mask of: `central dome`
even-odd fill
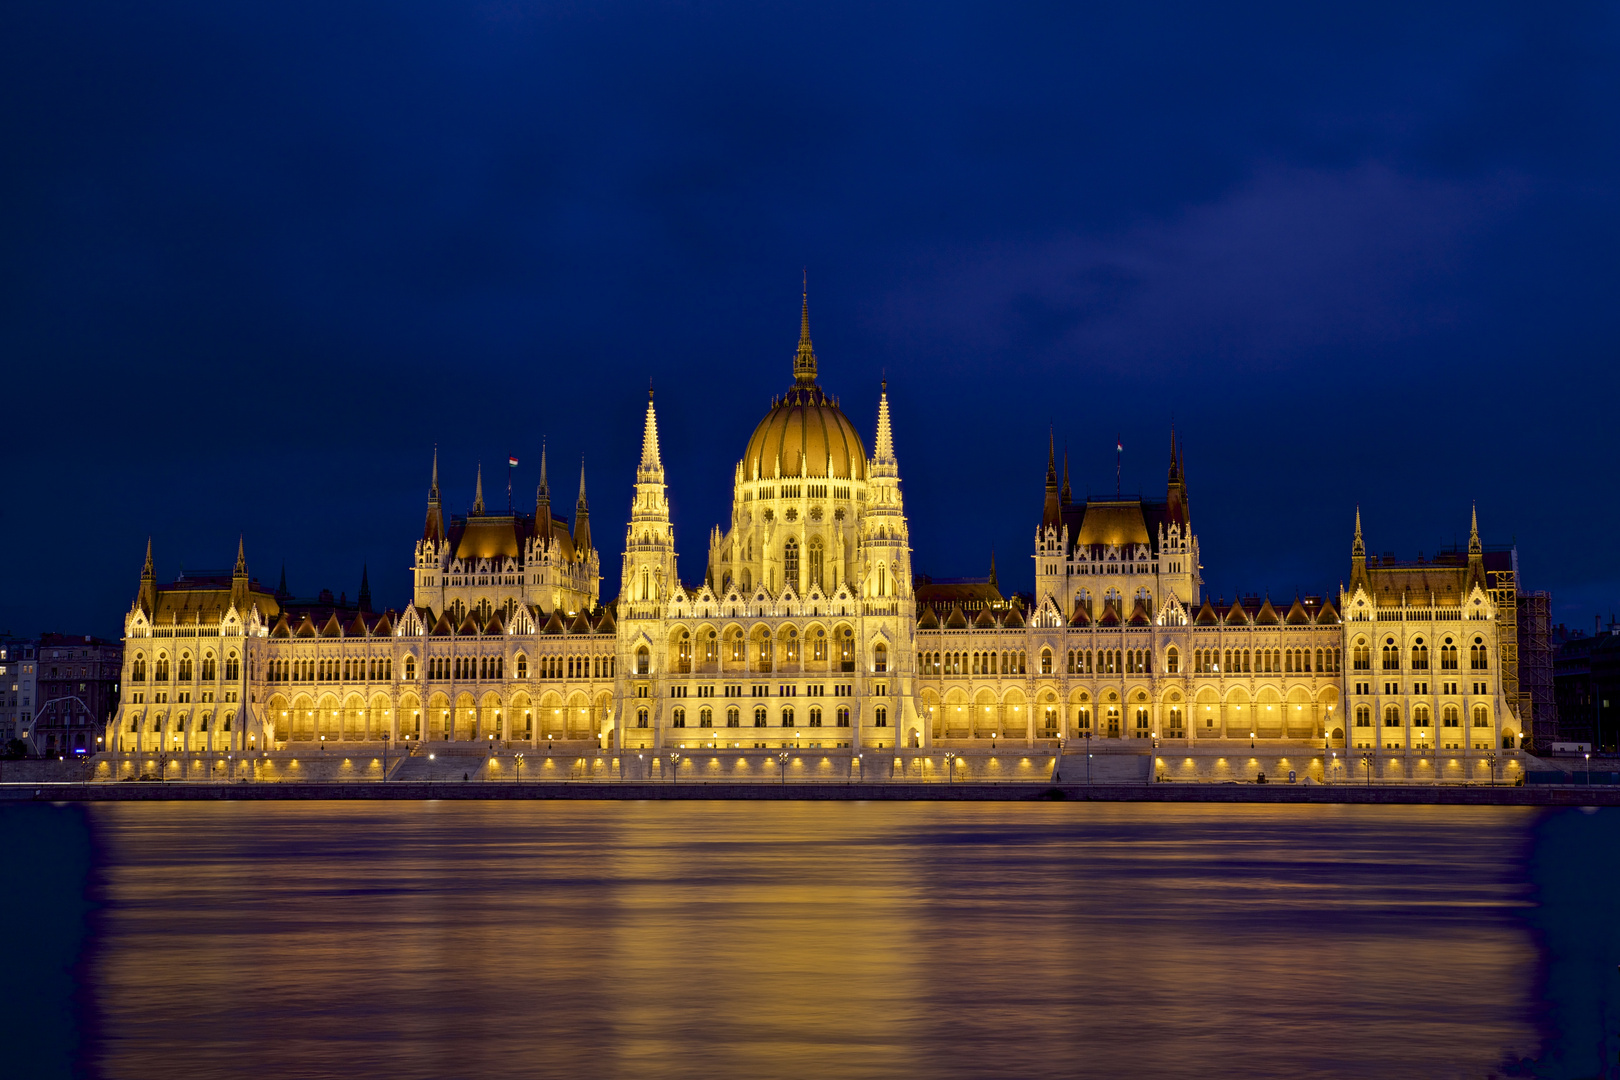
[[[866,476],[866,459],[862,442],[848,418],[817,385],[796,386],[780,399],[757,427],[748,444],[744,460],[744,479],[775,477],[779,460],[781,476],[831,477],[864,480]]]
[[[866,458],[860,437],[835,402],[816,383],[816,359],[810,343],[807,297],[801,319],[801,335],[794,363],[795,386],[779,399],[751,435],[743,462],[744,480],[775,477],[780,463],[780,475],[866,479]]]

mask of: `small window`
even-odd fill
[[[726,718],[726,726],[729,728],[736,728],[740,727],[740,710],[734,706],[727,709]]]
[[[887,708],[881,705],[876,707],[874,714],[874,726],[881,728],[888,726]]]
[[[676,707],[673,712],[672,726],[676,728],[684,728],[686,725],[686,716],[684,708],[680,707]]]
[[[649,725],[649,714],[647,708],[640,708],[637,713],[637,728],[647,728]]]
[[[762,728],[767,726],[767,709],[763,706],[757,706],[754,712],[754,726],[757,728]]]

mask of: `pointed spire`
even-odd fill
[[[890,409],[886,392],[886,378],[880,384],[880,394],[879,411],[874,449],[874,460],[881,464],[892,464],[895,460]]]
[[[1355,529],[1352,550],[1352,558],[1364,558],[1366,553],[1359,510],[1359,505],[1357,505],[1355,515]]]
[[[1469,555],[1482,555],[1482,545],[1479,534],[1477,520],[1477,504],[1474,504],[1471,511],[1471,528],[1469,544]]]
[[[371,595],[368,577],[368,567],[363,562],[362,575],[357,601],[358,610],[362,612],[371,612]]]
[[[997,577],[995,551],[993,547],[990,558],[989,583],[993,586],[998,585]]]
[[[140,608],[150,615],[155,611],[156,590],[151,538],[149,536],[146,550],[145,559],[140,578],[137,603]]]
[[[482,515],[485,511],[485,506],[482,487],[481,470],[481,461],[478,466],[474,503],[472,511],[474,515]]]
[[[662,469],[658,438],[656,416],[651,386],[649,388],[648,403],[644,423],[644,437],[639,472],[644,482],[661,482]]]
[[[444,531],[438,476],[437,448],[435,444],[433,455],[432,476],[422,541],[437,544],[443,541]]]
[[[1181,478],[1181,465],[1179,457],[1179,449],[1173,425],[1171,431],[1171,455],[1169,473],[1169,478],[1172,483],[1179,482]]]
[[[235,565],[233,571],[233,577],[243,578],[247,577],[248,573],[245,557],[244,537],[239,533],[239,541],[238,552]]]
[[[1049,427],[1049,454],[1045,485],[1046,491],[1043,511],[1042,528],[1052,527],[1057,528],[1061,527],[1061,502],[1055,455],[1055,433]]]
[[[546,444],[543,439],[542,450],[542,456],[540,466],[540,473],[537,494],[549,499],[549,488],[547,472],[547,455]]]
[[[808,314],[807,283],[807,269],[804,278],[802,311],[801,312],[801,332],[793,368],[796,383],[809,385],[815,383],[817,374],[817,362],[811,343]]]
[[[1066,507],[1070,505],[1072,498],[1070,482],[1069,455],[1066,447],[1063,465],[1062,482],[1060,496],[1061,504]]]
[[[277,595],[283,597],[288,595],[287,582],[284,561],[281,567]]]
[[[573,541],[576,558],[584,560],[591,549],[591,540],[587,499],[584,460],[582,456],[581,464],[579,494],[577,502],[574,522]]]
[[[437,451],[437,446],[435,445],[433,454],[432,475],[430,490],[430,500],[436,502],[440,499],[438,472]]]
[[[543,544],[549,543],[551,536],[551,518],[549,484],[547,474],[546,446],[543,439],[539,481],[537,486],[534,536]]]

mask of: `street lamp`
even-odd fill
[[[678,768],[681,755],[677,752],[670,752],[668,756],[671,766],[671,777],[672,783],[678,783]]]
[[[1586,752],[1585,755],[1587,778],[1588,786],[1591,787],[1590,762],[1590,752]]]
[[[948,752],[944,755],[947,763],[948,785],[954,784],[954,760],[956,756],[953,752]]]
[[[1371,777],[1371,773],[1373,762],[1373,755],[1369,753],[1362,755],[1362,762],[1366,768],[1367,772],[1367,786],[1370,787]]]
[[[789,758],[789,754],[785,751],[781,751],[777,756],[780,764],[781,780],[782,785],[785,787],[785,781],[786,769]]]
[[[517,782],[521,784],[521,769],[524,762],[524,755],[521,751],[514,754],[514,762],[517,778]]]

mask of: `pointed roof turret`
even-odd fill
[[[424,527],[423,540],[438,543],[442,542],[444,537],[444,529],[438,477],[437,446],[434,450],[428,506]]]
[[[1171,432],[1171,456],[1168,477],[1167,490],[1168,516],[1171,522],[1186,524],[1188,520],[1188,505],[1185,483],[1177,438],[1173,426]]]
[[[817,376],[817,363],[811,342],[808,317],[807,276],[806,270],[804,278],[801,318],[801,332],[793,366],[793,371],[796,384],[807,385],[814,384]]]
[[[1471,527],[1468,552],[1471,556],[1482,554],[1483,550],[1479,534],[1477,519],[1477,503],[1471,508]]]
[[[988,583],[993,586],[998,585],[997,577],[995,551],[993,547],[990,557],[990,563],[988,579]]]
[[[244,537],[239,533],[239,541],[238,552],[233,572],[233,577],[246,578],[248,573],[245,557]]]
[[[475,498],[472,513],[475,515],[483,515],[485,511],[485,506],[482,487],[481,468],[481,461],[478,466],[475,490]]]
[[[155,611],[156,588],[152,546],[152,541],[149,535],[138,592],[138,604],[150,617]]]
[[[1355,511],[1355,522],[1352,552],[1352,558],[1365,558],[1366,553],[1358,504]]]
[[[547,473],[547,461],[546,446],[543,439],[539,478],[536,494],[535,535],[542,543],[549,543],[551,535],[551,518],[549,485]]]
[[[280,571],[279,582],[276,595],[279,597],[285,597],[291,595],[288,593],[284,561]]]
[[[1072,496],[1070,482],[1069,455],[1066,447],[1063,465],[1062,480],[1060,495],[1061,507],[1068,508],[1072,501]]]
[[[576,507],[573,536],[573,540],[576,556],[583,560],[591,549],[591,542],[584,461],[582,456],[580,475],[579,494]]]
[[[1056,528],[1061,527],[1061,513],[1060,492],[1056,467],[1055,452],[1055,434],[1049,427],[1049,457],[1046,478],[1046,492],[1042,523],[1042,528],[1051,527]]]

